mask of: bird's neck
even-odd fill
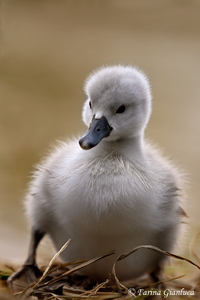
[[[109,153],[117,153],[131,160],[133,159],[136,160],[140,160],[144,158],[144,140],[143,135],[139,135],[141,136],[138,136],[126,139],[120,139],[116,141],[110,141],[102,140],[98,146],[97,145],[99,152],[103,155]]]

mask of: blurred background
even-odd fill
[[[48,151],[49,147],[57,140],[81,135],[86,129],[81,120],[82,105],[85,99],[83,84],[85,79],[91,71],[103,65],[122,64],[136,65],[146,72],[152,85],[153,101],[153,112],[145,135],[161,148],[163,152],[187,173],[189,183],[187,212],[190,217],[191,237],[200,227],[200,208],[199,204],[200,186],[200,69],[200,0],[109,0],[105,1],[93,0],[63,0],[53,1],[9,0],[1,2],[1,47],[0,68],[1,72],[0,121],[0,263],[14,262],[21,263],[25,258],[29,241],[29,227],[23,211],[23,198],[34,167]]]

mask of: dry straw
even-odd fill
[[[24,300],[25,299],[36,300],[43,299],[54,300],[69,299],[73,300],[80,299],[96,299],[100,300],[109,299],[143,299],[148,297],[141,295],[137,296],[127,287],[118,280],[116,272],[116,266],[117,262],[124,259],[130,255],[134,255],[134,252],[138,251],[143,248],[152,251],[156,251],[179,260],[185,261],[192,265],[198,269],[198,274],[196,277],[196,282],[185,283],[180,281],[180,279],[183,275],[165,279],[165,280],[157,282],[144,284],[136,287],[148,290],[154,288],[156,292],[160,287],[160,291],[164,288],[171,288],[175,290],[182,288],[188,291],[193,291],[195,298],[184,296],[173,298],[174,299],[200,299],[200,266],[189,259],[162,250],[157,247],[149,245],[143,245],[136,247],[129,252],[118,257],[114,264],[109,278],[105,281],[93,287],[88,288],[91,283],[88,278],[79,277],[75,272],[108,256],[114,254],[114,251],[109,253],[87,261],[83,260],[62,264],[56,264],[56,260],[60,253],[66,249],[70,242],[69,239],[60,250],[55,255],[51,260],[40,278],[39,278],[29,285],[22,291],[14,294],[16,298]],[[194,249],[190,252],[194,253],[198,257]],[[69,266],[74,266],[70,269],[68,269]],[[158,296],[154,299],[159,300]],[[87,289],[84,286],[88,284]],[[194,241],[192,246],[194,248]],[[169,296],[168,299],[172,299]]]

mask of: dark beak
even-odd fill
[[[79,143],[82,149],[87,150],[88,150],[94,147],[105,137],[109,136],[110,133],[112,129],[109,124],[106,118],[104,117],[103,117],[99,119],[93,119],[93,120],[88,130],[85,134],[79,141]]]

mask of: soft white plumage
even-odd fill
[[[144,140],[144,131],[151,113],[151,95],[148,81],[144,74],[135,68],[120,66],[114,66],[98,70],[89,77],[85,86],[87,97],[83,110],[83,120],[90,129],[80,141],[80,146],[77,139],[60,144],[39,167],[30,186],[29,194],[26,199],[26,207],[28,215],[34,230],[49,234],[57,250],[71,237],[71,243],[61,256],[65,261],[72,261],[84,258],[90,259],[113,250],[117,253],[82,270],[83,274],[89,275],[94,279],[103,280],[107,277],[117,256],[131,250],[135,246],[147,244],[158,246],[164,250],[171,251],[176,242],[180,228],[181,218],[181,203],[182,198],[179,191],[182,187],[181,177],[176,169]],[[142,249],[117,264],[117,274],[120,280],[134,278],[145,273],[150,273],[162,267],[163,256],[153,251],[149,251]]]

